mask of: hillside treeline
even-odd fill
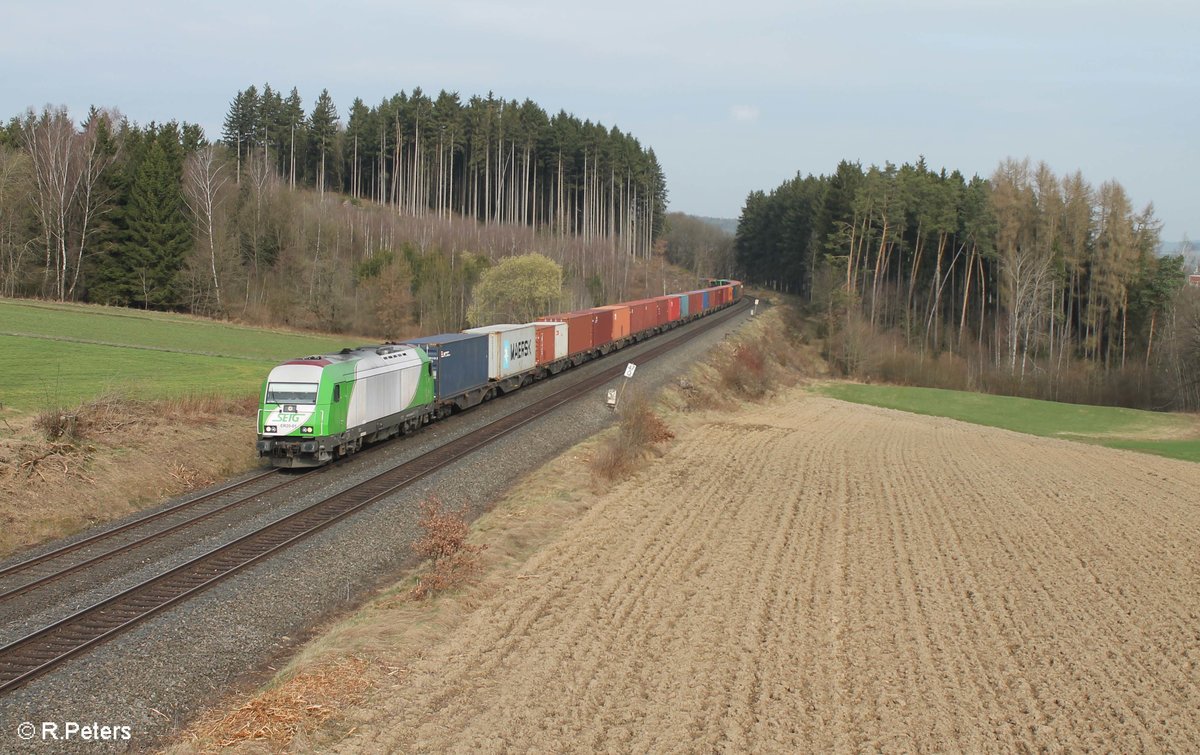
[[[670,212],[666,218],[662,240],[666,259],[675,265],[692,272],[698,279],[717,278],[730,278],[735,276],[737,266],[734,254],[734,236],[711,222],[679,212]]]
[[[628,135],[562,114],[550,118],[534,105],[477,97],[462,105],[456,95],[400,95],[374,109],[356,102],[345,125],[325,92],[306,115],[295,91],[285,99],[270,88],[248,88],[233,98],[224,139],[212,143],[194,123],[133,124],[114,110],[92,109],[80,124],[62,107],[27,112],[0,129],[0,294],[193,312],[256,322],[388,335],[462,327],[478,274],[500,257],[539,251],[564,266],[569,303],[581,305],[623,298],[648,285],[645,267],[663,223],[665,188],[654,154]]]
[[[768,193],[750,193],[740,220],[735,244],[738,263],[750,281],[797,293],[822,306],[833,361],[849,373],[891,380],[987,390],[1063,400],[1149,407],[1196,406],[1200,397],[1186,367],[1194,327],[1181,257],[1158,257],[1159,225],[1150,206],[1137,210],[1121,185],[1113,180],[1094,187],[1079,173],[1058,177],[1045,165],[1007,159],[989,179],[931,170],[921,159],[916,164],[873,166],[844,162],[829,176],[797,176]]]
[[[223,142],[242,160],[261,150],[277,173],[293,185],[336,189],[355,198],[367,198],[417,214],[433,213],[446,217],[452,213],[490,223],[512,223],[546,227],[562,234],[619,239],[627,251],[649,257],[652,241],[661,229],[666,200],[665,179],[652,149],[644,149],[632,135],[562,112],[552,116],[534,102],[475,96],[462,101],[457,93],[442,91],[432,98],[416,87],[410,95],[402,91],[372,107],[356,98],[348,109],[344,128],[328,91],[322,91],[308,114],[295,87],[287,97],[265,84],[261,92],[253,85],[237,93],[225,119]]]

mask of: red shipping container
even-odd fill
[[[616,305],[606,305],[595,309],[610,311],[613,313],[613,321],[612,332],[609,340],[617,340],[625,338],[629,336],[631,332],[631,309],[629,304],[620,304]]]
[[[630,310],[631,317],[630,328],[630,333],[638,333],[654,327],[654,307],[652,301],[643,299],[632,302],[626,303]]]
[[[593,331],[593,341],[592,348],[596,348],[613,340],[614,314],[612,310],[604,309],[593,309],[589,311],[592,315]]]
[[[554,361],[554,337],[555,325],[547,325],[535,324],[535,364],[540,365]]]
[[[654,303],[649,300],[640,300],[637,304],[637,310],[639,315],[638,326],[638,331],[645,331],[654,327],[656,318],[656,309]]]
[[[701,315],[703,312],[703,293],[698,291],[696,292],[689,292],[687,295],[689,299],[689,316],[694,317]]]
[[[669,320],[669,296],[653,297],[655,309],[655,326],[665,325]]]
[[[566,322],[568,329],[568,356],[588,351],[593,348],[594,341],[593,336],[593,314],[589,311],[581,311],[552,315],[538,318],[539,321]]]
[[[676,296],[666,296],[667,312],[667,321],[670,322],[678,321],[681,317],[680,302]]]

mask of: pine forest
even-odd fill
[[[1086,403],[1108,403],[1156,409],[1200,406],[1197,379],[1190,361],[1200,350],[1195,290],[1188,290],[1182,256],[1159,256],[1159,224],[1150,205],[1138,210],[1118,181],[1092,186],[1079,172],[1059,177],[1047,165],[1008,159],[988,179],[932,170],[923,162],[879,167],[842,162],[831,176],[797,176],[769,192],[753,191],[746,200],[735,238],[737,266],[749,281],[801,295],[820,311],[831,362],[850,375],[893,382],[972,389]]]

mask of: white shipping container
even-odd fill
[[[533,325],[501,324],[463,330],[464,333],[488,335],[488,368],[489,379],[498,380],[533,369],[536,365],[535,342],[535,329]],[[557,348],[557,330],[556,332],[556,350]]]

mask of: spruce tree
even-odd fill
[[[315,104],[313,112],[309,120],[310,143],[310,157],[312,165],[311,175],[316,176],[316,186],[323,192],[327,184],[326,177],[337,131],[338,115],[332,99],[327,89],[322,91]]]
[[[127,220],[127,239],[123,246],[124,287],[127,300],[147,308],[173,308],[181,304],[178,275],[183,266],[186,253],[192,241],[180,185],[182,153],[174,128],[165,128],[151,143],[135,175],[135,180],[131,189]]]

